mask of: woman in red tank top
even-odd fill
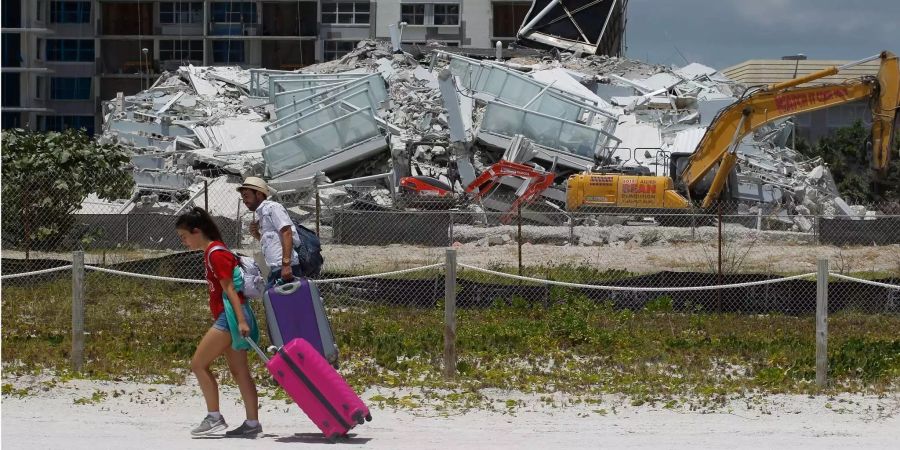
[[[238,385],[245,406],[247,419],[240,427],[227,432],[225,436],[252,436],[260,433],[262,429],[258,421],[258,399],[257,390],[248,365],[247,351],[232,349],[232,339],[224,309],[223,297],[227,298],[236,316],[240,335],[247,337],[251,331],[247,321],[253,313],[247,305],[243,295],[235,289],[232,275],[239,262],[230,251],[209,251],[215,246],[224,246],[220,232],[208,213],[201,208],[195,207],[189,212],[178,217],[176,224],[176,231],[185,247],[194,250],[203,250],[209,293],[209,306],[214,322],[201,340],[192,358],[191,369],[196,376],[205,399],[208,412],[202,423],[190,433],[195,436],[211,435],[225,429],[227,425],[220,412],[218,385],[209,365],[220,356],[224,355],[228,366]]]

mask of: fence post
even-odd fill
[[[315,189],[315,208],[316,216],[315,221],[316,231],[316,235],[321,237],[320,229],[321,205],[320,194],[318,184],[316,184]]]
[[[456,335],[456,290],[457,254],[456,249],[448,248],[446,252],[445,277],[444,331],[443,373],[445,378],[452,378],[456,376],[457,368]]]
[[[208,184],[208,180],[204,180],[204,208],[208,213],[209,211],[209,205]]]
[[[449,227],[449,245],[451,245],[452,246],[455,242],[454,228],[455,220],[454,214],[452,210],[449,213],[449,218],[450,222]]]
[[[76,251],[73,253],[72,276],[72,339],[71,362],[74,371],[80,372],[83,364],[84,340],[84,278],[85,274],[84,269],[84,251]]]
[[[718,211],[717,209],[718,217],[718,283],[719,285],[723,284],[723,257],[722,250],[723,239],[722,230],[723,224],[722,205],[721,200],[718,203]],[[717,312],[722,312],[722,289],[716,289],[717,297]]]
[[[518,275],[522,277],[522,210],[521,203],[518,207],[517,216],[518,220],[517,227],[517,236],[518,258]]]
[[[820,388],[824,388],[827,383],[828,360],[827,353],[827,347],[828,331],[827,327],[828,307],[828,259],[820,258],[817,265],[817,291],[816,314],[816,385]]]

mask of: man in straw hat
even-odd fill
[[[237,188],[246,207],[255,213],[255,219],[250,225],[250,231],[254,238],[260,241],[266,264],[270,269],[267,287],[273,287],[279,278],[285,282],[289,282],[296,276],[302,276],[302,271],[297,254],[294,249],[299,243],[299,235],[284,206],[267,198],[275,192],[259,177],[247,177],[241,186]]]

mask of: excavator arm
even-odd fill
[[[841,69],[833,67],[796,79],[766,87],[731,105],[720,112],[706,132],[681,175],[681,181],[689,193],[701,179],[717,165],[719,169],[703,201],[703,208],[708,207],[717,199],[724,187],[727,178],[737,161],[736,147],[745,136],[764,125],[782,118],[869,98],[873,99],[873,141],[872,168],[882,173],[888,167],[894,124],[900,102],[900,68],[897,56],[886,51],[879,55],[853,64],[857,64],[877,58],[881,58],[881,65],[877,76],[848,81],[843,83],[808,87],[795,87],[801,84],[836,73]]]

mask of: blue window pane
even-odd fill
[[[51,99],[58,100],[88,100],[91,96],[91,78],[87,77],[72,78],[54,77],[51,80],[51,85],[50,89]]]
[[[255,3],[245,2],[218,2],[212,4],[212,22],[219,22],[244,23],[254,23],[257,21],[256,12],[256,7]]]
[[[227,41],[213,41],[213,62],[218,63],[235,64],[244,62],[244,42],[238,41]]]
[[[62,39],[48,39],[46,42],[46,57],[48,61],[86,62],[90,62],[94,60],[94,40]]]
[[[53,1],[50,5],[50,18],[52,23],[86,23],[90,22],[91,3],[87,1]]]

